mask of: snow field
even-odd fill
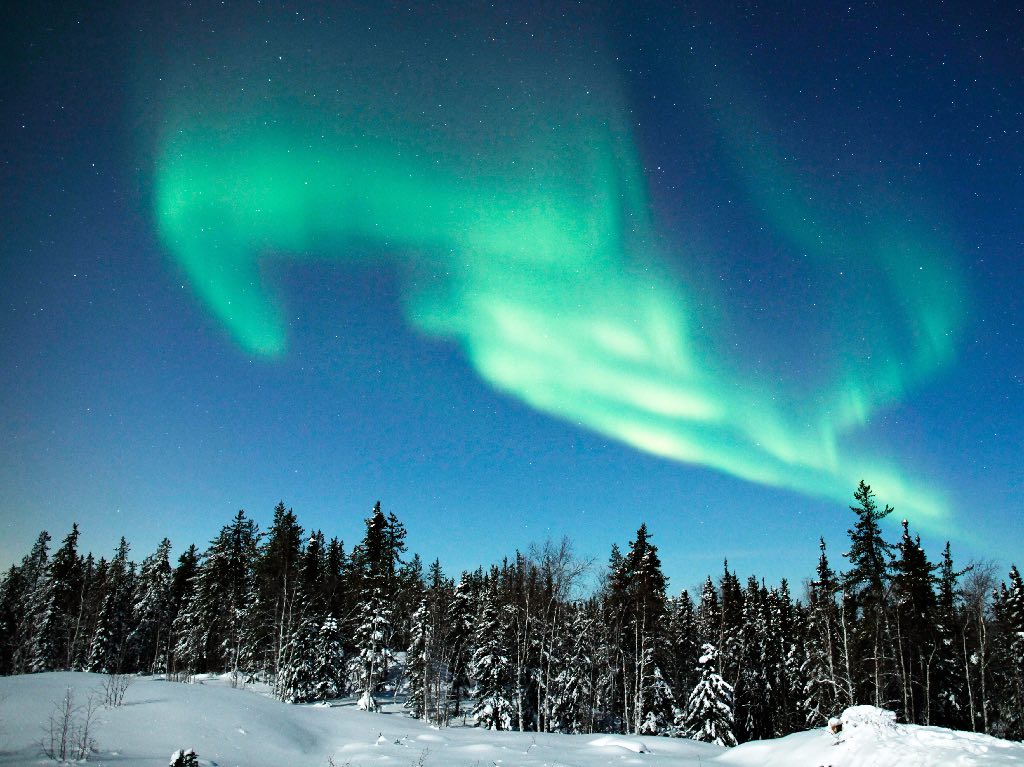
[[[209,678],[192,685],[142,677],[134,679],[120,708],[98,710],[94,733],[98,749],[88,763],[113,767],[166,767],[175,750],[194,748],[203,767],[375,767],[592,767],[638,765],[670,767],[825,767],[1010,767],[1024,767],[1024,745],[990,737],[938,728],[896,724],[885,712],[864,705],[844,712],[842,732],[834,736],[825,728],[774,740],[754,742],[730,749],[682,739],[612,735],[569,735],[487,731],[459,726],[440,730],[408,717],[399,705],[385,703],[383,713],[360,712],[349,699],[332,705],[288,705],[254,689],[233,689],[226,678]],[[0,678],[0,765],[51,765],[40,746],[54,705],[71,686],[79,704],[100,687],[104,676],[84,673],[50,673]]]

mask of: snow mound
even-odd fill
[[[746,743],[719,757],[716,762],[739,767],[792,767],[796,765],[829,765],[833,767],[987,767],[1024,767],[1024,745],[984,735],[941,728],[897,723],[894,712],[866,705],[848,708],[839,719],[843,728],[834,734],[828,726],[814,731],[793,734],[779,739]]]
[[[840,718],[843,739],[866,737],[878,737],[896,734],[898,727],[895,712],[868,705],[860,705],[847,708]]]
[[[643,742],[636,740],[629,739],[618,736],[612,736],[610,735],[597,738],[589,741],[588,745],[596,747],[610,747],[621,748],[636,753],[649,753]]]

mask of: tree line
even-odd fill
[[[937,563],[930,560],[905,520],[899,541],[886,540],[880,524],[893,508],[879,508],[870,487],[862,481],[855,492],[845,571],[833,569],[823,538],[815,574],[795,600],[785,579],[775,588],[752,575],[744,581],[725,563],[718,578],[707,577],[699,594],[670,594],[652,535],[643,524],[623,551],[615,544],[591,594],[579,596],[587,564],[576,557],[568,540],[545,544],[486,568],[449,578],[437,560],[425,567],[419,555],[406,556],[406,527],[377,503],[365,524],[365,535],[349,552],[340,540],[302,529],[293,511],[280,502],[265,532],[241,510],[204,549],[189,545],[172,566],[168,538],[138,564],[123,537],[110,560],[79,553],[77,524],[51,555],[49,534],[42,531],[30,552],[0,580],[0,674],[63,670],[155,674],[186,680],[199,673],[230,673],[238,682],[265,681],[282,700],[299,703],[356,695],[360,706],[373,711],[381,694],[400,690],[410,715],[443,727],[459,717],[487,728],[572,733],[612,732],[682,736],[729,745],[823,725],[849,705],[867,703],[897,711],[904,721],[978,731],[1016,740],[1024,739],[1024,584],[1015,566],[1000,584],[990,564],[955,568],[948,542]]]

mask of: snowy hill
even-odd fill
[[[439,767],[591,767],[613,765],[771,767],[829,766],[838,767],[1024,765],[1024,745],[938,728],[897,725],[876,709],[857,707],[844,714],[844,731],[836,736],[824,729],[727,749],[680,739],[595,735],[569,735],[489,732],[462,726],[438,730],[405,716],[399,707],[378,715],[359,711],[349,701],[335,706],[289,706],[251,689],[233,689],[226,680],[211,679],[199,684],[182,684],[150,678],[133,679],[121,707],[97,710],[92,733],[97,747],[89,763],[122,767],[164,767],[177,749],[193,748],[202,764],[220,767],[371,767],[375,765]],[[54,764],[42,752],[54,706],[71,686],[79,705],[101,686],[104,676],[76,672],[0,678],[0,765]]]

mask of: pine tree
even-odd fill
[[[1015,564],[1009,571],[1009,585],[1001,584],[993,605],[995,627],[993,645],[993,677],[994,697],[992,733],[1000,737],[1015,740],[1024,739],[1024,582]]]
[[[649,721],[662,722],[671,721],[671,693],[661,671],[662,657],[665,653],[666,592],[667,582],[662,572],[656,546],[652,545],[646,525],[642,524],[627,553],[611,576],[610,602],[619,642],[616,648],[617,664],[622,668],[623,700],[623,720],[628,730],[638,734]]]
[[[724,746],[736,746],[737,742],[734,732],[732,705],[733,689],[719,674],[717,668],[717,651],[711,644],[704,644],[698,663],[699,682],[689,697],[684,720],[682,724],[685,734],[692,739]]]
[[[149,673],[159,673],[167,669],[168,640],[171,632],[172,608],[172,571],[169,559],[171,544],[170,539],[164,538],[158,546],[156,551],[143,561],[136,586],[132,611],[133,627],[129,636],[129,644],[133,646],[137,659],[136,667]]]
[[[9,675],[14,673],[14,662],[17,645],[17,634],[25,599],[25,587],[20,568],[12,565],[9,569],[0,583],[0,675]]]
[[[254,641],[267,649],[267,657],[257,661],[272,677],[276,677],[285,661],[286,650],[298,625],[299,611],[296,604],[296,594],[300,586],[303,530],[293,512],[281,500],[274,509],[273,521],[260,547],[258,560],[253,563],[257,595]],[[249,603],[248,587],[245,588],[245,601]]]
[[[955,729],[969,729],[971,725],[968,709],[968,695],[965,683],[967,675],[967,660],[961,653],[958,628],[964,621],[962,597],[957,580],[975,568],[969,566],[962,570],[956,570],[953,564],[950,545],[947,540],[944,549],[939,578],[936,606],[936,656],[933,675],[932,689],[936,691],[932,718],[932,723]]]
[[[679,596],[669,601],[666,631],[666,665],[665,672],[671,689],[677,691],[692,690],[697,683],[696,672],[699,651],[697,621],[694,605],[688,592],[684,589]]]
[[[445,706],[444,720],[449,721],[462,713],[462,701],[470,686],[469,676],[473,635],[473,588],[466,573],[463,573],[453,591],[449,602],[446,606],[446,620],[447,628],[445,645],[447,649],[449,683],[448,696]]]
[[[362,619],[355,631],[354,640],[358,655],[353,661],[353,667],[361,693],[360,706],[367,710],[377,710],[377,705],[374,695],[379,691],[386,680],[387,669],[394,658],[388,644],[388,639],[392,633],[393,616],[390,604],[385,600],[382,589],[371,587],[359,610]]]
[[[358,597],[356,614],[358,618],[352,630],[356,652],[362,660],[357,674],[359,686],[364,686],[372,675],[371,689],[364,689],[367,705],[374,704],[372,697],[377,687],[388,675],[389,667],[395,648],[397,616],[394,611],[398,587],[397,568],[401,563],[401,555],[405,550],[405,529],[393,514],[385,518],[378,500],[369,518],[365,520],[366,533],[361,544],[354,549],[351,559],[350,577],[352,590]],[[367,652],[373,655],[372,661],[366,656]]]
[[[848,530],[851,542],[850,549],[843,555],[850,561],[851,569],[844,574],[844,586],[850,595],[857,613],[857,629],[855,637],[855,665],[860,673],[855,682],[857,699],[869,702],[880,708],[891,703],[891,692],[888,680],[892,677],[892,650],[888,641],[889,626],[888,581],[888,568],[892,555],[892,546],[883,539],[879,523],[894,510],[888,506],[879,511],[870,487],[862,479],[853,495],[858,504],[849,508],[858,516],[854,527]]]
[[[597,638],[596,625],[599,615],[596,603],[575,603],[569,607],[566,621],[559,635],[561,649],[559,665],[553,679],[551,722],[550,731],[568,733],[582,733],[593,732],[595,699],[597,675]]]
[[[167,668],[169,673],[176,673],[182,665],[176,655],[180,637],[178,632],[185,629],[189,636],[196,637],[191,625],[185,627],[184,622],[179,622],[179,617],[187,611],[194,595],[195,578],[198,571],[200,555],[195,545],[191,544],[180,556],[172,574],[170,590],[170,600],[168,617],[169,631],[167,644],[168,658]],[[189,654],[198,654],[198,650]]]
[[[846,661],[849,657],[846,647],[845,629],[836,600],[841,588],[837,578],[828,561],[825,541],[821,537],[819,546],[821,551],[815,579],[809,585],[809,611],[802,671],[805,681],[803,691],[803,705],[806,725],[810,727],[822,726],[853,702],[852,681]]]
[[[39,593],[38,612],[31,653],[30,668],[35,672],[72,668],[80,624],[83,593],[83,563],[76,552],[79,533],[78,525],[74,524],[71,531],[50,560],[46,569],[45,583]]]
[[[254,564],[257,558],[258,527],[240,510],[231,523],[223,527],[206,552],[191,581],[193,590],[187,604],[183,605],[175,621],[174,628],[176,639],[175,653],[178,663],[192,672],[217,671],[234,671],[248,674],[257,669],[242,666],[252,656],[254,615],[256,609]]]
[[[773,642],[778,638],[768,616],[766,591],[752,575],[748,580],[743,600],[742,625],[740,632],[740,670],[734,696],[735,733],[739,742],[769,737],[773,734],[772,717],[779,705],[774,682],[780,670],[772,665],[781,662]]]
[[[132,596],[134,592],[135,566],[128,558],[129,546],[126,540],[122,537],[115,555],[110,562],[103,588],[104,592],[102,604],[89,652],[88,671],[104,673],[120,673],[126,669],[126,656],[129,651],[128,640],[131,627]]]
[[[316,621],[309,616],[299,621],[292,633],[287,644],[277,686],[277,694],[283,701],[291,703],[305,703],[316,699],[320,680],[318,677],[321,666],[317,656],[319,648],[319,629]]]
[[[318,632],[316,645],[313,696],[315,700],[323,701],[344,694],[344,675],[345,661],[343,644],[338,622],[334,616],[329,614],[323,621]]]
[[[470,664],[470,669],[475,685],[472,693],[475,701],[472,713],[475,722],[486,729],[497,730],[511,730],[515,725],[515,704],[512,688],[512,670],[508,660],[510,654],[507,639],[509,621],[507,614],[499,605],[497,591],[493,579],[484,600],[474,636],[475,649]]]
[[[897,556],[892,564],[892,596],[891,623],[895,645],[896,665],[899,675],[904,715],[907,721],[931,724],[930,705],[934,697],[931,682],[938,650],[938,638],[936,634],[936,600],[933,587],[936,582],[934,572],[937,568],[928,561],[919,540],[911,537],[907,520],[903,520],[903,534],[897,548]]]
[[[410,717],[418,719],[428,719],[429,685],[432,640],[428,601],[425,595],[412,617],[410,633],[411,637],[406,656],[406,673],[409,679],[409,690],[405,704],[406,708],[410,709]]]
[[[722,619],[722,613],[717,590],[709,575],[702,587],[700,600],[696,615],[696,623],[697,639],[701,644],[715,644],[720,638],[720,630]]]
[[[29,554],[23,558],[19,571],[19,579],[23,602],[12,642],[12,666],[14,673],[19,674],[30,672],[39,625],[49,598],[49,582],[48,571],[50,534],[44,530],[38,536]]]
[[[717,665],[722,676],[734,690],[740,685],[744,667],[743,648],[743,636],[744,592],[738,574],[729,571],[727,559],[723,564],[723,573],[719,583],[719,592],[721,603],[721,620],[717,635],[711,642],[718,652]],[[736,712],[734,695],[733,713],[735,718]]]
[[[773,682],[779,707],[772,717],[774,723],[772,737],[778,737],[803,729],[804,712],[801,706],[803,690],[807,680],[802,675],[802,661],[804,657],[805,614],[799,602],[794,604],[789,589],[788,581],[783,577],[778,588],[769,590],[767,605],[770,613],[770,624],[777,637],[776,651],[780,653],[776,662],[778,674]]]

